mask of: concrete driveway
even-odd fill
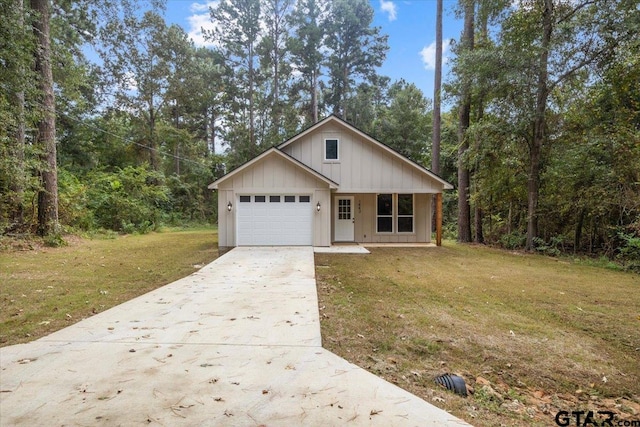
[[[236,248],[194,274],[99,314],[31,343],[0,348],[0,426],[50,426],[200,426],[390,426],[467,425],[462,421],[322,348],[312,247],[290,248]]]

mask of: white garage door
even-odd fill
[[[237,246],[244,246],[283,246],[312,245],[312,217],[313,211],[310,195],[241,195],[239,199],[237,214]]]

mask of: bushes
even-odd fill
[[[617,256],[618,260],[620,260],[626,270],[632,271],[640,273],[640,235],[634,234],[628,234],[622,231],[618,231],[618,236],[621,241],[619,248],[619,252]]]
[[[206,184],[189,182],[176,175],[166,178],[163,173],[150,170],[147,165],[135,167],[116,168],[112,171],[93,171],[82,177],[77,176],[64,169],[59,169],[59,179],[60,221],[64,226],[86,231],[102,229],[126,233],[144,233],[155,230],[162,224],[181,225],[194,222],[201,223],[206,222],[213,213],[214,205],[206,193]]]
[[[88,176],[91,185],[87,192],[88,200],[88,207],[93,213],[94,222],[97,227],[128,233],[135,232],[147,232],[157,228],[162,220],[163,214],[169,210],[169,190],[163,182],[164,178],[162,174],[148,170],[146,166],[133,167],[129,166],[112,172],[99,172],[93,173]]]

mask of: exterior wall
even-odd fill
[[[238,193],[250,193],[263,192],[267,190],[274,193],[298,193],[304,191],[308,191],[311,195],[316,188],[326,188],[328,185],[305,170],[279,155],[274,153],[251,166],[220,183],[218,187],[219,190],[234,190]]]
[[[376,232],[377,204],[376,202],[377,194],[372,193],[362,194],[352,194],[334,193],[332,199],[332,203],[335,203],[335,196],[354,196],[354,215],[355,219],[354,230],[354,241],[361,243],[431,243],[432,225],[432,195],[419,193],[414,195],[414,233],[387,233],[379,234]],[[331,224],[331,239],[334,240],[335,233],[334,222],[334,216],[332,213]]]
[[[227,209],[228,202],[232,203],[235,208],[236,202],[233,190],[218,190],[218,244],[219,248],[227,248],[236,246],[235,241],[235,209],[230,212]]]
[[[384,149],[345,127],[333,122],[328,122],[317,129],[286,146],[282,150],[296,159],[334,181],[340,184],[339,193],[353,193],[378,192],[401,193],[411,192],[434,193],[443,191],[443,184],[431,178],[411,164],[395,156]],[[339,139],[339,161],[324,161],[324,139]]]
[[[330,246],[329,230],[331,218],[330,213],[330,191],[327,183],[319,179],[280,155],[274,153],[219,184],[218,189],[218,222],[219,244],[220,248],[236,247],[236,213],[240,195],[267,194],[280,195],[303,194],[312,196],[311,206],[315,209],[316,204],[320,202],[322,207],[320,212],[313,212],[313,238],[314,246]],[[233,208],[229,213],[227,207],[228,202],[232,202]]]
[[[314,207],[318,202],[321,204],[321,208],[320,212],[314,212],[314,242],[314,246],[331,246],[331,236],[330,232],[332,219],[331,191],[328,189],[316,189],[312,202]]]

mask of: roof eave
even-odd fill
[[[271,154],[274,153],[293,163],[318,179],[325,182],[331,190],[339,189],[339,184],[333,181],[329,178],[323,175],[279,149],[276,146],[268,149],[259,155],[228,173],[226,174],[207,186],[208,189],[213,190],[217,190],[220,183],[225,181],[245,169]]]
[[[362,137],[377,145],[386,151],[409,164],[420,172],[439,182],[443,185],[443,190],[450,190],[454,188],[453,185],[448,182],[433,172],[404,156],[385,144],[381,142],[342,119],[332,114],[318,122],[301,132],[276,147],[280,150],[301,138],[305,135],[312,132],[317,128],[328,122],[333,121],[347,127],[358,134]]]

